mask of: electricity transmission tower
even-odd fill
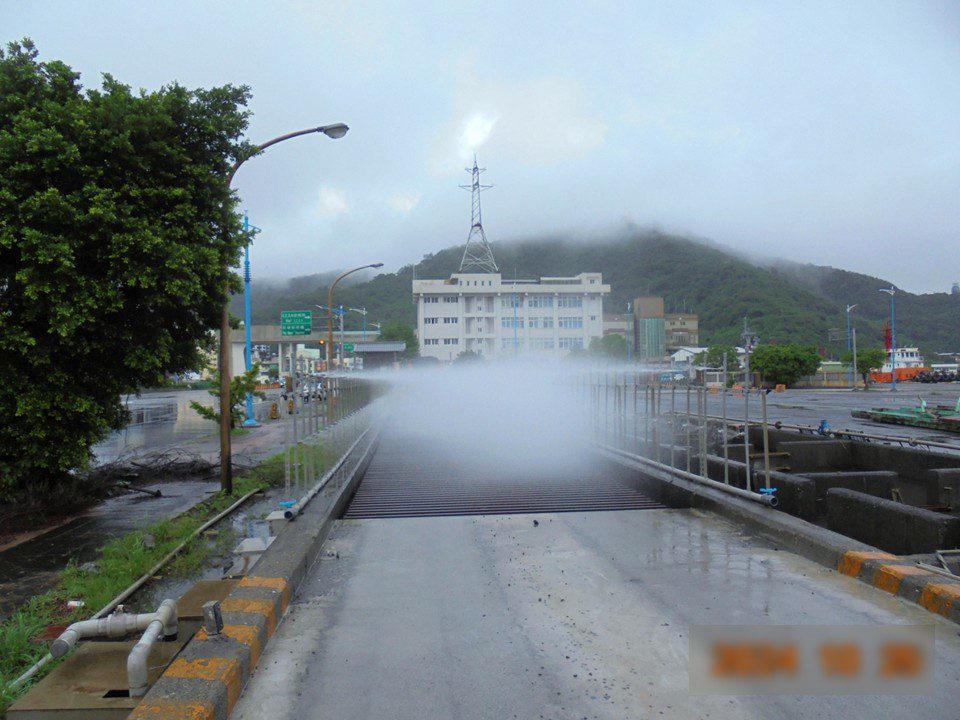
[[[499,271],[489,245],[482,225],[481,212],[480,193],[493,186],[480,184],[480,174],[486,170],[478,167],[475,155],[473,167],[465,169],[472,174],[472,181],[470,185],[461,185],[460,187],[471,191],[472,199],[472,214],[471,227],[464,251],[459,272],[495,273]]]

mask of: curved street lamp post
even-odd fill
[[[221,314],[219,349],[220,397],[220,474],[221,491],[228,493],[233,491],[231,448],[231,408],[232,404],[230,394],[230,347],[229,308],[230,294],[228,285],[224,290],[225,294]],[[254,147],[250,153],[244,157],[239,158],[231,168],[227,177],[227,185],[229,189],[238,170],[245,161],[259,154],[268,148],[283,141],[308,134],[321,133],[332,139],[342,138],[350,128],[342,123],[334,124],[310,128],[282,135]],[[229,274],[229,267],[224,267],[225,279]]]
[[[895,300],[896,288],[892,286],[888,289],[883,287],[877,291],[889,294],[891,299],[891,338],[890,342],[891,380],[891,391],[895,393],[897,389],[896,378],[896,353],[895,330]]]
[[[335,287],[341,280],[349,275],[362,270],[370,268],[375,269],[382,267],[384,263],[374,263],[352,269],[343,273],[337,277],[331,285],[328,292],[328,332],[327,355],[327,363],[328,371],[332,372],[333,346],[333,295]],[[341,346],[341,365],[342,367],[343,349]]]

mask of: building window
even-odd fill
[[[458,318],[456,317],[444,317],[443,320],[444,324],[457,324],[458,322]]]
[[[583,298],[579,296],[562,296],[558,298],[558,307],[563,308],[581,308],[583,304]]]
[[[459,343],[459,339],[457,338],[444,338],[443,340],[443,344],[446,345],[458,345]]]
[[[554,321],[553,317],[541,317],[530,317],[528,320],[528,327],[532,329],[550,329],[554,327]]]
[[[439,343],[439,339],[433,338],[435,339],[425,339],[424,341],[424,345],[438,345]]]
[[[583,326],[583,318],[578,316],[571,316],[569,317],[562,317],[558,318],[558,326],[563,329],[581,329]]]
[[[429,318],[424,318],[424,323],[427,324],[437,324],[439,319],[440,318],[434,317],[427,317]]]
[[[553,296],[537,295],[533,295],[528,298],[528,307],[533,308],[553,308]]]
[[[559,349],[583,349],[583,339],[579,338],[561,337],[559,340]]]
[[[502,324],[502,328],[509,329],[517,328],[522,329],[524,326],[524,322],[523,318],[505,317],[501,317]]]
[[[552,350],[556,347],[553,338],[532,338],[531,341],[533,349],[542,350]]]
[[[593,322],[596,321],[597,317],[598,316],[590,316],[590,320]]]
[[[516,341],[512,338],[501,338],[501,348],[505,350],[512,350],[515,346],[517,349],[521,349],[524,347],[524,343],[522,339],[517,339]]]
[[[423,302],[428,303],[438,303],[440,299],[436,296],[424,296],[423,298]]]
[[[512,296],[505,296],[501,298],[501,306],[504,308],[516,308],[520,307],[521,301],[518,296],[510,295]]]
[[[444,302],[447,303],[454,303],[458,302],[458,297],[456,296],[444,296]]]

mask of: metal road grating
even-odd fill
[[[603,474],[598,467],[595,472],[521,476],[505,471],[479,473],[446,458],[439,458],[426,442],[386,432],[343,518],[387,518],[628,510],[662,508],[661,504]]]

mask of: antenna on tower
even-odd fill
[[[482,225],[480,195],[481,191],[494,187],[490,185],[480,185],[479,175],[486,170],[478,167],[477,160],[475,154],[473,167],[465,170],[471,173],[472,181],[470,185],[461,185],[460,187],[471,191],[472,199],[472,212],[471,227],[466,244],[459,272],[470,272],[495,273],[499,271],[489,245]]]

